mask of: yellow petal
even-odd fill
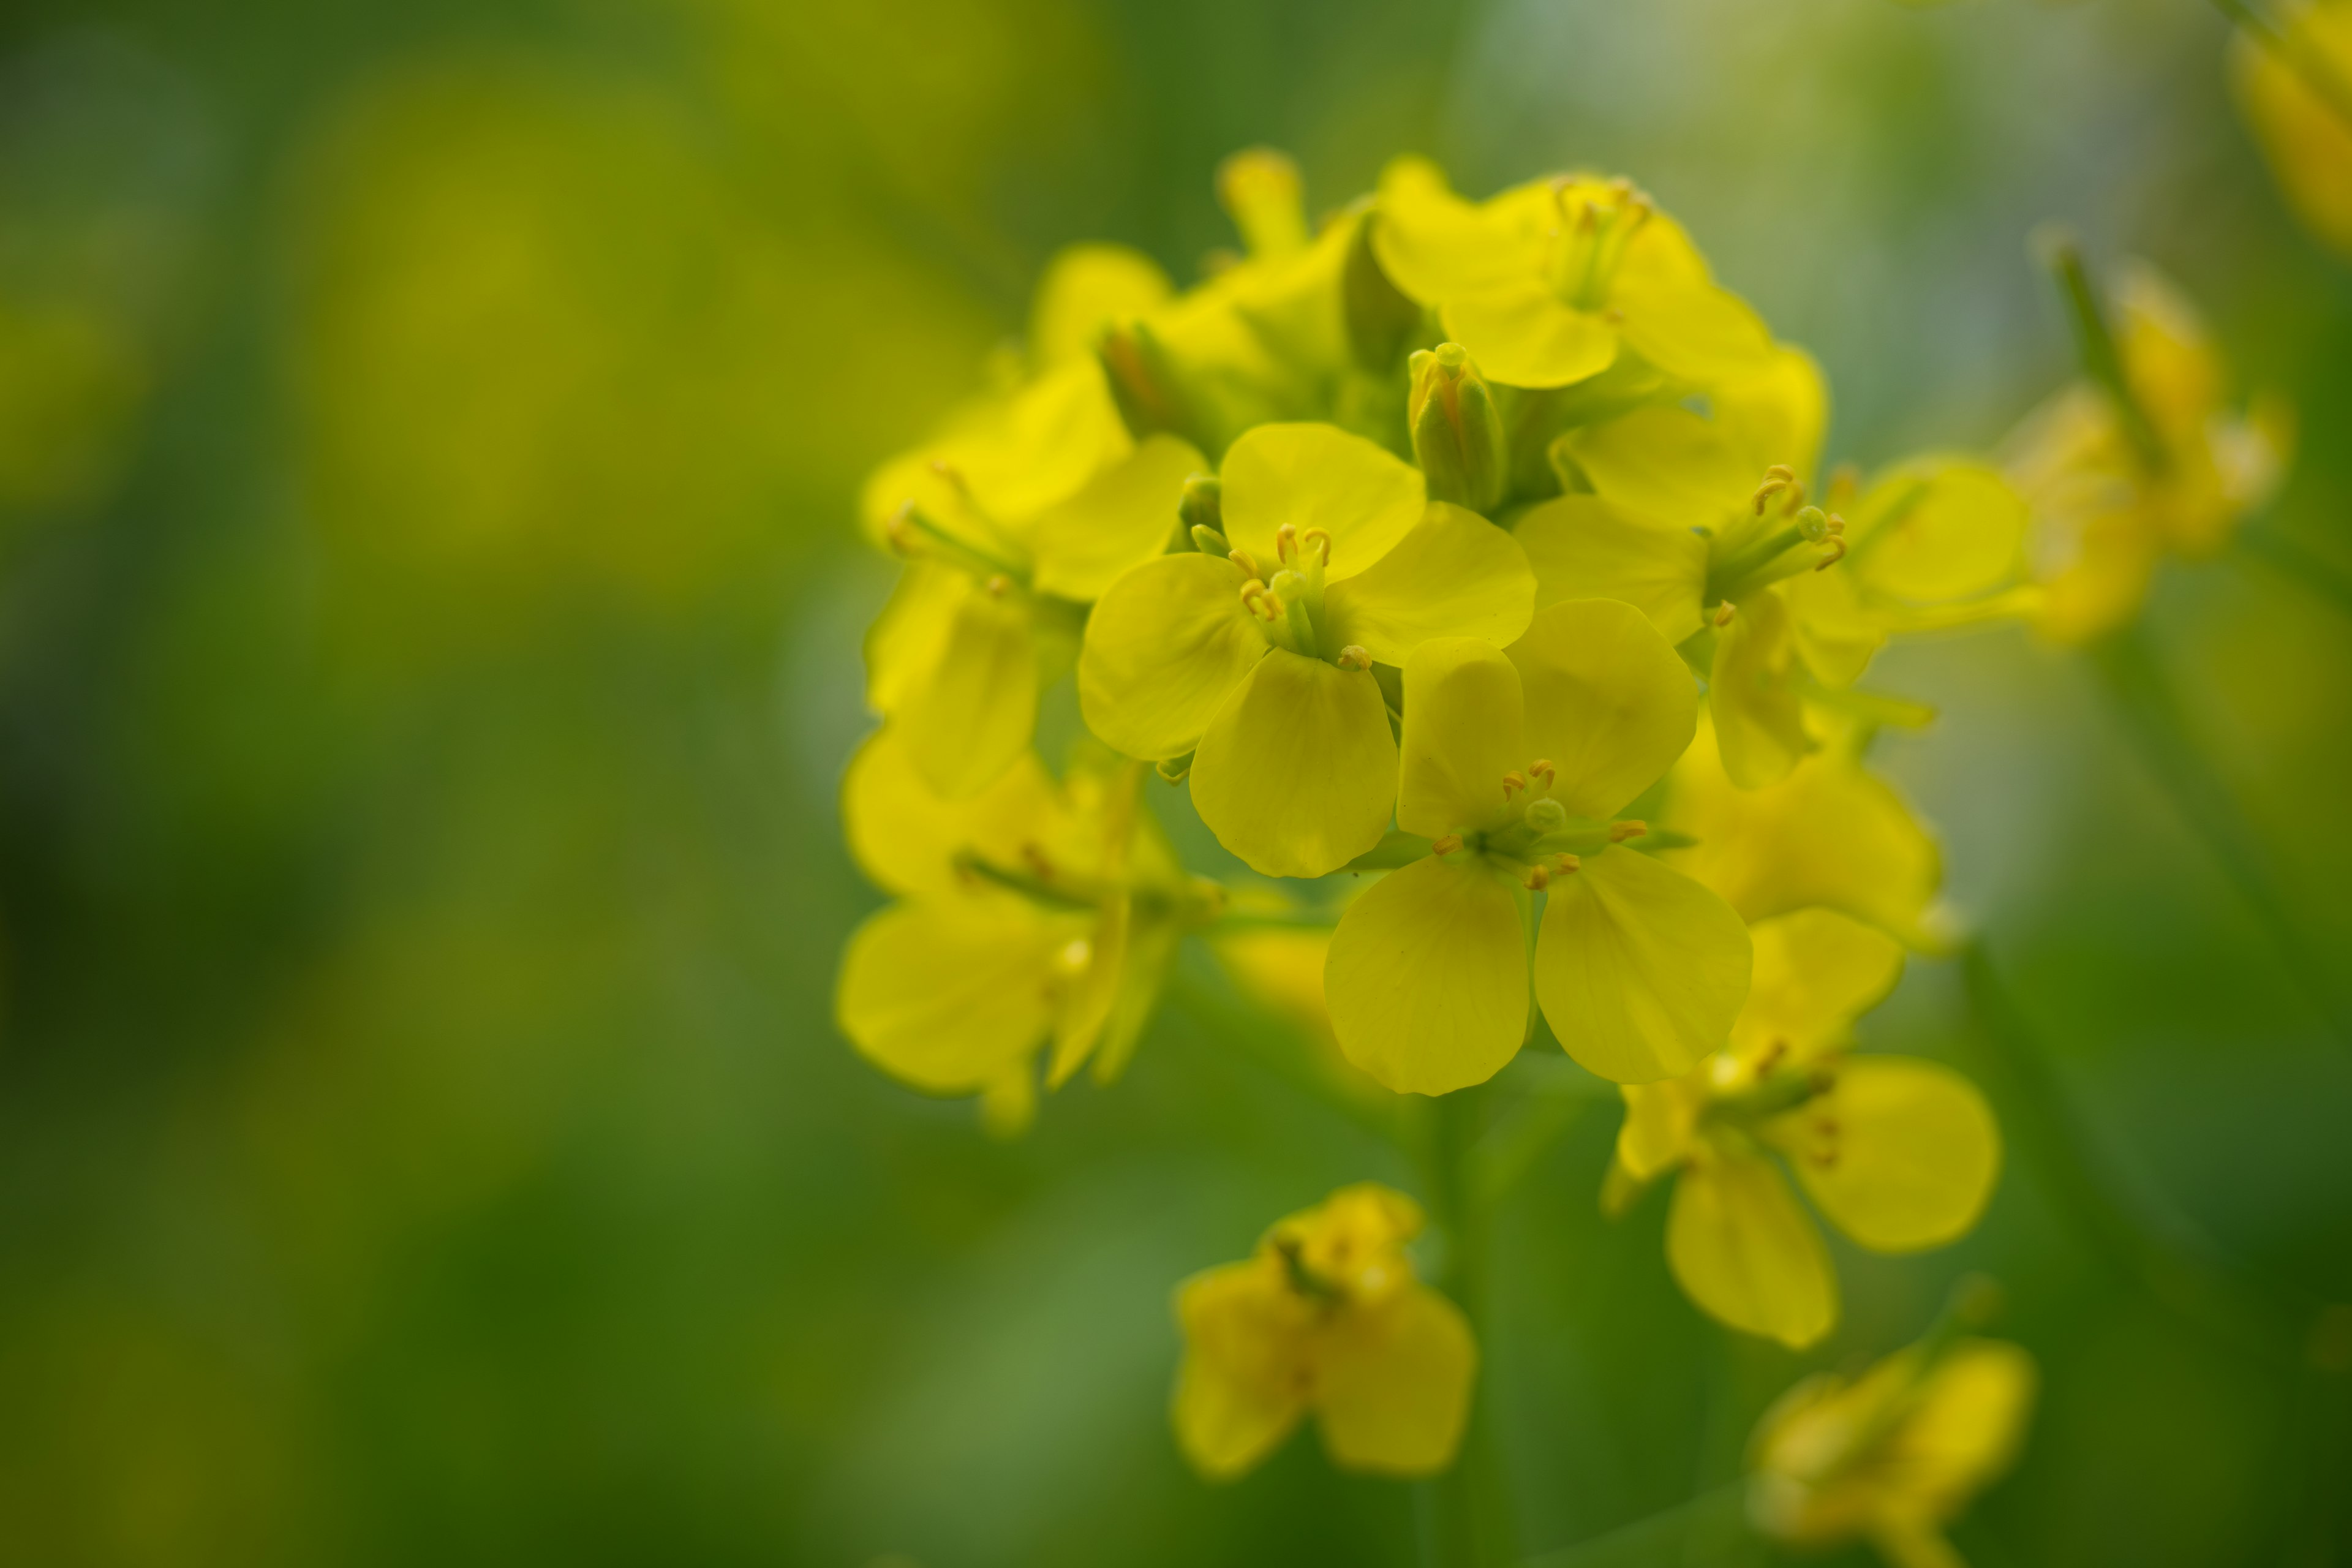
[[[1101,1085],[1116,1081],[1130,1059],[1153,1013],[1184,934],[1182,926],[1165,917],[1131,919],[1119,990],[1092,1054],[1091,1078]]]
[[[1500,646],[1522,635],[1532,613],[1535,580],[1524,552],[1511,535],[1462,507],[1438,502],[1430,504],[1423,519],[1391,549],[1361,573],[1331,584],[1327,595],[1326,640],[1334,651],[1351,644],[1365,647],[1374,661],[1402,667],[1417,646],[1432,637],[1477,637]]]
[[[1024,1133],[1034,1121],[1038,1098],[1034,1063],[1025,1059],[981,1089],[979,1110],[983,1130],[992,1138],[1013,1139]]]
[[[2037,1367],[2028,1352],[2004,1342],[1968,1338],[1951,1346],[1927,1374],[1907,1416],[1889,1436],[1886,1471],[1902,1478],[1911,1511],[1936,1520],[1951,1519],[1969,1498],[2010,1468],[2020,1445],[2038,1384]]]
[[[1305,1349],[1302,1315],[1270,1261],[1263,1258],[1212,1268],[1187,1280],[1177,1291],[1177,1313],[1187,1343],[1171,1408],[1179,1445],[1197,1469],[1211,1479],[1231,1479],[1254,1467],[1286,1437],[1302,1414],[1312,1373]]]
[[[1105,468],[1072,496],[1044,510],[1024,531],[1034,563],[1034,586],[1041,592],[1084,602],[1098,598],[1126,570],[1161,552],[1174,531],[1184,480],[1209,470],[1205,458],[1192,446],[1170,435],[1153,435],[1123,459]]]
[[[867,738],[845,772],[842,792],[843,826],[853,857],[870,879],[895,893],[955,894],[968,886],[956,871],[957,856],[969,852],[1005,867],[1021,865],[1024,844],[1036,844],[1075,867],[1085,858],[1073,843],[1076,825],[1034,754],[1025,752],[985,790],[963,802],[942,801],[924,782],[890,727]]]
[[[1512,222],[1512,214],[1549,201],[1528,186],[1482,208],[1453,193],[1443,172],[1424,158],[1401,158],[1387,166],[1379,182],[1371,241],[1381,269],[1402,292],[1433,307],[1448,299],[1510,284],[1533,274],[1540,260],[1538,233],[1533,226]]]
[[[1396,796],[1398,760],[1383,698],[1372,675],[1276,649],[1259,662],[1212,721],[1197,749],[1190,780],[1197,813],[1225,847],[1265,876],[1309,878],[1326,875],[1377,845],[1387,830]]]
[[[1403,665],[1404,714],[1402,736],[1398,824],[1405,831],[1428,837],[1487,828],[1517,815],[1502,789],[1502,778],[1533,760],[1523,737],[1521,681],[1516,665],[1489,643],[1475,638],[1444,638],[1423,643]]]
[[[1665,772],[1691,742],[1696,721],[1696,682],[1674,650],[1637,608],[1619,601],[1590,599],[1554,604],[1535,616],[1526,635],[1506,651],[1520,675],[1524,693],[1526,745],[1557,770],[1551,794],[1571,816],[1603,819],[1620,809]]]
[[[1109,244],[1081,244],[1064,248],[1049,263],[1036,292],[1031,316],[1030,337],[1033,359],[1042,367],[1091,354],[1098,330],[1112,321],[1146,314],[1162,304],[1172,293],[1169,279],[1157,263],[1135,249]]]
[[[1403,1289],[1375,1309],[1342,1310],[1315,1341],[1316,1403],[1325,1446],[1333,1462],[1343,1468],[1404,1477],[1435,1474],[1451,1465],[1466,1425],[1477,1364],[1477,1350],[1467,1321],[1453,1302],[1426,1286]]]
[[[2001,1152],[1997,1125],[1980,1093],[1964,1077],[1939,1064],[1916,1058],[1864,1055],[1839,1063],[1832,1089],[1776,1122],[1774,1132],[1808,1193],[1826,1215],[1860,1244],[1882,1252],[1909,1252],[1937,1247],[1956,1239],[1975,1226],[1997,1180]]]
[[[1785,465],[1808,483],[1816,467],[1828,420],[1829,396],[1825,380],[1816,362],[1801,349],[1777,345],[1759,371],[1723,382],[1709,390],[1708,400],[1716,423],[1759,478],[1772,464]]]
[[[1632,1181],[1648,1183],[1690,1159],[1698,1151],[1696,1139],[1699,1116],[1707,1100],[1705,1085],[1695,1073],[1655,1083],[1621,1085],[1626,1112],[1616,1145],[1616,1160]]]
[[[1769,333],[1753,310],[1737,296],[1710,283],[1668,280],[1627,270],[1611,289],[1611,305],[1623,315],[1620,329],[1624,343],[1667,374],[1704,386],[1759,374],[1768,367],[1772,345]]]
[[[1726,519],[1746,515],[1762,475],[1727,431],[1684,408],[1652,405],[1568,435],[1566,450],[1601,499],[1675,528],[1720,527]]]
[[[1668,1221],[1667,1247],[1670,1268],[1693,1302],[1728,1326],[1802,1350],[1819,1341],[1834,1323],[1837,1312],[1836,1282],[1822,1237],[1769,1161],[1744,1155],[1727,1155],[1694,1166],[1678,1178]]]
[[[1669,644],[1678,643],[1699,629],[1708,555],[1706,541],[1688,530],[1657,522],[1591,495],[1575,494],[1540,503],[1521,516],[1514,531],[1535,574],[1537,610],[1570,599],[1606,598],[1626,602],[1641,611]]]
[[[1928,459],[1903,466],[1873,485],[1847,520],[1852,554],[1827,576],[1842,572],[1857,575],[1876,592],[1915,605],[1936,605],[1990,593],[2007,585],[2019,571],[2027,515],[2023,501],[1995,469],[1972,462]]]
[[[1752,986],[1731,1035],[1731,1047],[1751,1064],[1770,1058],[1776,1065],[1806,1063],[1846,1046],[1853,1020],[1885,998],[1899,977],[1905,955],[1901,944],[1882,931],[1832,910],[1816,908],[1784,914],[1750,926],[1754,960]]]
[[[866,703],[875,713],[887,715],[904,703],[912,689],[928,681],[939,660],[950,623],[971,585],[968,574],[933,562],[912,561],[903,568],[890,596],[866,634]]]
[[[888,673],[872,681],[893,698],[886,712],[920,776],[937,794],[950,800],[967,798],[994,782],[1027,748],[1034,727],[1038,694],[1037,650],[1026,602],[1016,590],[998,596],[966,574],[931,568],[932,584],[913,599],[888,607],[895,624],[868,645],[889,661]],[[912,627],[900,630],[919,603],[938,618],[930,638]]]
[[[1860,593],[1862,578],[1841,564],[1832,570],[1805,572],[1775,586],[1791,613],[1798,650],[1811,674],[1826,685],[1843,689],[1858,679],[1887,639],[1888,616],[1864,602]]]
[[[1832,908],[1876,926],[1916,950],[1936,945],[1923,920],[1941,879],[1937,847],[1888,784],[1864,769],[1845,749],[1834,746],[1811,754],[1779,784],[1755,791],[1739,791],[1723,774],[1709,727],[1702,723],[1699,735],[1675,771],[1664,821],[1699,840],[1694,847],[1668,852],[1670,862],[1717,890],[1749,922],[1811,907]]]
[[[1602,373],[1618,358],[1620,332],[1600,315],[1565,304],[1533,273],[1507,285],[1448,299],[1440,313],[1446,335],[1467,350],[1487,380],[1503,384],[1533,388],[1562,387]]]
[[[1085,921],[1045,916],[1025,900],[1010,894],[898,904],[873,915],[853,933],[845,951],[836,994],[838,1026],[866,1058],[914,1087],[939,1093],[975,1093],[1003,1078],[1042,1040],[1051,1020],[1057,983],[1056,958],[1070,940],[1085,935]]]
[[[1745,597],[1729,624],[1719,631],[1711,671],[1708,702],[1725,773],[1738,788],[1756,789],[1779,781],[1812,748],[1797,695],[1790,683],[1798,655],[1791,621],[1780,596],[1768,587]]]
[[[1547,1020],[1569,1054],[1591,1072],[1619,1083],[1645,1083],[1684,1073],[1723,1044],[1748,988],[1751,956],[1748,928],[1719,897],[1650,857],[1621,847],[1585,857],[1580,870],[1552,879],[1534,959],[1535,989]]]
[[[1527,1037],[1528,975],[1523,929],[1513,893],[1492,870],[1465,854],[1452,858],[1428,858],[1383,877],[1347,909],[1332,939],[1323,985],[1334,1029],[1349,1061],[1393,1091],[1435,1095],[1487,1080],[1511,1060]]]
[[[1059,1089],[1092,1054],[1112,1016],[1123,985],[1132,914],[1132,899],[1124,891],[1108,899],[1097,915],[1087,939],[1085,965],[1072,982],[1054,1021],[1053,1046],[1047,1071],[1048,1087]]]
[[[1398,544],[1423,519],[1428,500],[1421,472],[1370,440],[1330,425],[1311,424],[1261,424],[1234,442],[1221,465],[1223,531],[1234,546],[1249,553],[1269,577],[1278,568],[1277,529],[1288,523],[1301,535],[1318,528],[1331,536],[1329,573],[1334,581],[1363,571]]]
[[[1156,760],[1194,750],[1217,711],[1270,647],[1239,595],[1242,578],[1231,563],[1191,552],[1155,558],[1128,572],[1107,591],[1089,616],[1077,667],[1077,683],[1085,721],[1096,736],[1127,755]]]
[[[934,457],[958,472],[982,511],[1001,526],[1013,530],[1043,510],[1073,495],[1097,473],[1125,457],[1133,445],[1097,361],[1089,354],[1066,363],[1032,381],[1009,399],[1001,426],[938,446]]]

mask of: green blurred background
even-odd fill
[[[2261,536],[2352,562],[2352,272],[2293,227],[2226,95],[2221,23],[2192,0],[1897,6],[1885,1],[896,0],[835,7],[785,0],[16,0],[0,40],[0,1562],[42,1565],[1409,1563],[1411,1489],[1331,1475],[1307,1438],[1235,1487],[1194,1481],[1166,1435],[1172,1283],[1346,1180],[1416,1183],[1411,1163],[1281,1068],[1298,1044],[1236,1005],[1199,954],[1124,1083],[1069,1089],[1010,1145],[857,1062],[829,1022],[838,944],[876,898],[839,848],[832,792],[863,718],[856,640],[890,576],[852,535],[855,486],[970,386],[1054,247],[1094,236],[1138,244],[1185,278],[1226,235],[1210,192],[1216,160],[1254,142],[1294,151],[1318,206],[1349,197],[1398,150],[1434,153],[1470,191],[1576,163],[1631,173],[1691,226],[1726,277],[1832,375],[1835,454],[1874,463],[1924,446],[1987,446],[2068,371],[2065,327],[2024,247],[2036,221],[2068,219],[2100,258],[2147,255],[2205,302],[2244,380],[2295,400],[2304,451]],[[1954,1058],[2001,1103],[2013,1158],[1985,1226],[1958,1247],[1906,1261],[1841,1251],[1845,1321],[1813,1357],[1731,1340],[1687,1307],[1664,1269],[1658,1200],[1612,1227],[1594,1208],[1616,1111],[1591,1103],[1503,1212],[1489,1390],[1530,1551],[1592,1540],[1728,1480],[1755,1414],[1795,1377],[1912,1338],[1961,1271],[1995,1274],[2047,1383],[2024,1460],[1957,1533],[1978,1565],[2352,1562],[2352,1398],[2297,1345],[2235,1331],[2231,1291],[2299,1302],[2352,1299],[2352,1058],[2287,972],[2199,822],[2151,774],[2092,666],[2010,631],[1897,650],[1877,678],[1945,711],[1878,753],[1944,839],[1950,890],[2056,1068],[2048,1083],[1998,1075],[1953,963],[1917,962],[1864,1042]],[[2146,641],[2338,994],[2352,994],[2352,624],[2310,579],[2247,552],[2162,579]],[[2055,1111],[2139,1231],[2119,1242],[2025,1146]],[[1638,1531],[1580,1561],[1698,1563],[1716,1548]]]

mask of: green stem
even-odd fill
[[[1454,1300],[1468,1320],[1481,1352],[1478,1385],[1461,1451],[1451,1468],[1424,1485],[1420,1509],[1422,1556],[1426,1568],[1502,1568],[1516,1558],[1508,1493],[1493,1437],[1491,1341],[1488,1308],[1488,1224],[1473,1190],[1473,1153],[1485,1130],[1488,1089],[1481,1085],[1439,1097],[1429,1106],[1424,1129],[1424,1178],[1430,1206],[1444,1238],[1444,1262],[1435,1283]]]
[[[1524,1560],[1521,1568],[1617,1568],[1622,1564],[1706,1561],[1704,1549],[1748,1531],[1745,1517],[1746,1482],[1741,1480],[1721,1486],[1663,1510],[1586,1542]]]
[[[2305,933],[2273,875],[2265,847],[2248,826],[2229,790],[2192,742],[2178,703],[2140,628],[2135,623],[2112,635],[2092,651],[2119,719],[2147,767],[2194,833],[2199,835],[2267,936],[2297,984],[2341,1045],[2352,1049],[2352,1010],[2336,982],[2332,962]]]
[[[2056,276],[2074,329],[2079,358],[2085,374],[2107,395],[2126,436],[2149,476],[2159,475],[2168,468],[2168,458],[2154,426],[2131,389],[2117,345],[2078,247],[2071,237],[2059,237],[2048,244],[2047,259]]]
[[[2217,7],[2298,77],[2348,130],[2352,130],[2352,83],[2336,68],[2335,63],[2298,35],[2282,29],[2244,0],[2213,0]]]

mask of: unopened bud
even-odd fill
[[[1179,518],[1203,553],[1226,554],[1230,548],[1222,532],[1222,489],[1220,480],[1211,474],[1193,474],[1184,481],[1179,503]],[[1216,542],[1213,546],[1201,542],[1201,536],[1205,530]]]
[[[1131,319],[1108,324],[1097,341],[1096,351],[1121,417],[1133,438],[1140,441],[1154,434],[1169,433],[1190,438],[1192,425],[1190,411],[1165,347],[1145,321]]]
[[[1565,808],[1558,801],[1547,798],[1531,802],[1525,810],[1524,820],[1528,826],[1540,833],[1554,832],[1565,826],[1567,819]]]
[[[1266,147],[1246,149],[1226,158],[1216,172],[1217,195],[1253,257],[1272,258],[1293,254],[1306,247],[1308,238],[1301,178],[1296,163],[1286,154]]]
[[[1162,760],[1155,763],[1155,773],[1171,785],[1180,784],[1188,776],[1193,759],[1193,752],[1187,752],[1180,756]]]
[[[1414,454],[1426,477],[1429,497],[1483,511],[1491,510],[1503,498],[1508,479],[1507,438],[1492,394],[1462,346],[1448,342],[1433,352],[1417,353],[1411,358],[1412,384],[1408,412]]]
[[[1423,310],[1420,304],[1402,292],[1381,268],[1371,241],[1372,226],[1380,218],[1368,212],[1358,215],[1343,268],[1342,288],[1343,320],[1351,351],[1359,365],[1374,374],[1391,375],[1406,348],[1423,327]]]

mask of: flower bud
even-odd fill
[[[1447,342],[1433,352],[1415,353],[1410,363],[1412,378],[1408,414],[1415,457],[1426,476],[1429,497],[1487,512],[1502,499],[1508,479],[1507,440],[1493,395],[1461,345]]]
[[[1192,419],[1179,380],[1164,346],[1147,323],[1136,318],[1107,324],[1097,341],[1096,351],[1116,405],[1131,437],[1139,442],[1161,432],[1191,439]]]
[[[1218,478],[1206,474],[1195,474],[1185,479],[1179,503],[1180,521],[1202,552],[1223,555],[1231,549],[1222,532],[1222,488]],[[1203,542],[1201,536],[1204,531],[1213,536],[1212,542]]]

